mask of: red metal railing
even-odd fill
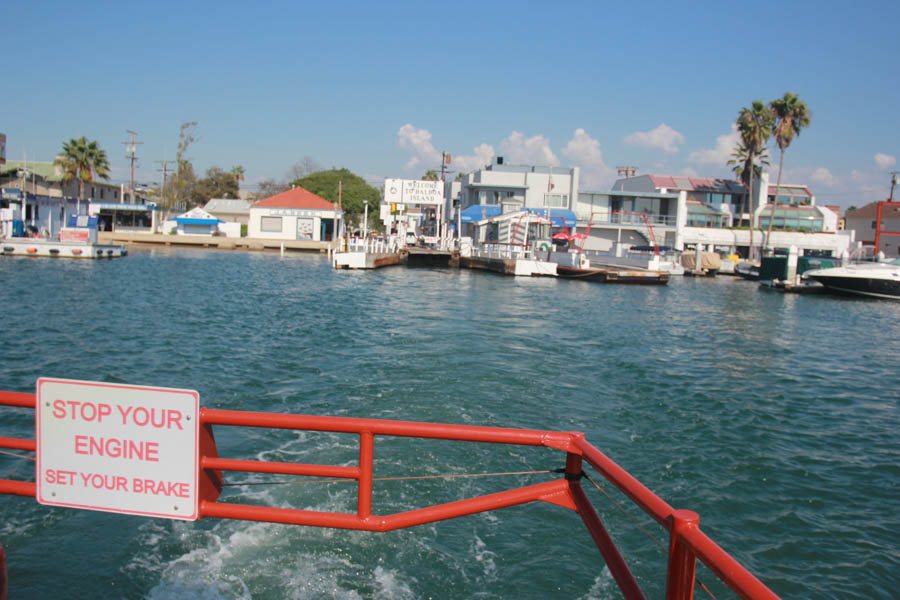
[[[201,408],[199,516],[373,531],[387,531],[540,500],[574,510],[580,515],[626,599],[645,597],[580,484],[583,461],[588,463],[670,533],[666,594],[668,600],[685,600],[693,598],[696,562],[698,558],[743,599],[769,599],[777,596],[700,530],[698,514],[673,508],[587,441],[582,433],[498,428],[380,420],[248,412]],[[547,447],[566,452],[565,473],[561,479],[380,517],[372,513],[373,463],[375,436],[404,437]],[[359,436],[359,461],[356,467],[230,459],[218,456],[211,427],[216,426],[256,427],[355,434]],[[336,513],[217,502],[222,482],[222,470],[326,477],[356,480],[358,488],[357,513]],[[35,408],[35,394],[0,391],[0,405]],[[0,480],[0,493],[35,497],[35,482]],[[35,440],[0,437],[0,447],[30,451],[36,450]]]

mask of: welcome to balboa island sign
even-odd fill
[[[385,179],[385,203],[425,205],[440,205],[444,203],[444,183],[440,181],[406,180],[399,179]]]

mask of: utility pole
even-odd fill
[[[897,182],[898,171],[890,171],[891,179],[891,188],[889,200],[891,202],[893,202],[894,193],[894,189]]]
[[[135,142],[135,138],[136,132],[132,130],[126,130],[131,136],[131,140],[122,142],[122,143],[126,145],[126,158],[130,159],[131,169],[130,191],[131,199],[131,203],[134,203],[135,197],[134,170],[135,162],[137,158],[136,155],[136,145],[144,143],[142,142]]]
[[[160,191],[160,196],[166,209],[170,209],[169,203],[165,201],[165,191],[167,180],[167,175],[168,171],[167,167],[168,163],[174,163],[177,161],[171,160],[164,160],[158,161],[153,161],[162,165],[161,169],[156,170],[163,173],[163,182],[162,187]]]

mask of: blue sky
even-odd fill
[[[209,167],[245,166],[248,187],[264,178],[283,179],[291,166],[307,155],[324,167],[345,167],[373,181],[385,177],[416,177],[437,166],[441,150],[453,154],[453,169],[469,171],[501,154],[508,162],[581,166],[582,186],[608,190],[618,165],[637,165],[640,173],[729,177],[727,162],[736,137],[731,127],[740,109],[758,98],[769,101],[791,90],[810,106],[813,121],[786,153],[784,182],[808,183],[822,204],[857,205],[887,197],[898,149],[900,3],[892,2],[617,3],[590,2],[336,2],[22,3],[7,19],[2,33],[7,82],[0,94],[0,132],[7,134],[7,159],[51,160],[67,139],[83,135],[100,143],[110,157],[114,182],[130,177],[123,143],[130,128],[139,133],[137,181],[159,182],[158,160],[174,158],[181,122],[198,121],[198,140],[187,153],[199,174]],[[770,150],[772,182],[777,174],[778,151]]]

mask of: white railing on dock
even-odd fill
[[[376,239],[350,238],[348,241],[347,252],[362,252],[368,254],[387,254],[399,252],[400,249],[397,238],[391,238],[386,240]]]
[[[530,247],[518,244],[496,243],[487,243],[472,248],[472,256],[483,258],[502,259],[507,260],[528,259],[532,259],[532,251]]]

